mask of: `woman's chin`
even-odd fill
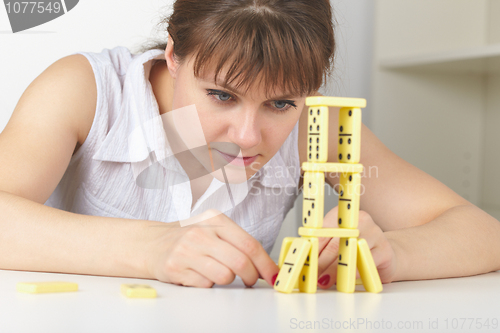
[[[238,184],[245,182],[250,178],[247,174],[246,168],[242,167],[234,166],[229,164],[222,169],[219,169],[211,173],[216,179],[223,183]]]

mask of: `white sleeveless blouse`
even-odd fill
[[[243,192],[231,184],[232,196],[239,197],[234,206],[228,206],[228,190],[226,185],[215,178],[207,189],[192,208],[192,195],[189,181],[179,183],[179,176],[188,180],[187,175],[176,159],[173,163],[162,164],[166,186],[157,189],[138,186],[133,173],[133,165],[147,160],[152,152],[163,157],[170,149],[161,123],[157,124],[155,119],[160,119],[158,106],[149,81],[149,74],[154,59],[164,59],[164,50],[152,50],[139,54],[131,54],[127,48],[104,49],[101,53],[82,53],[90,62],[95,76],[97,88],[97,106],[92,126],[86,140],[73,156],[63,177],[45,205],[79,214],[170,222],[177,221],[199,214],[211,208],[216,209],[224,213],[260,242],[268,253],[271,251],[285,216],[292,207],[299,193],[297,189],[301,173],[298,149],[298,122],[280,149],[247,183],[247,191]],[[130,149],[128,139],[132,131],[148,121],[154,121],[153,130],[143,131],[144,136]],[[167,186],[174,183],[178,186]]]

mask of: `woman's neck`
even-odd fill
[[[156,61],[154,65],[152,66],[149,78],[157,103],[159,107],[159,111],[160,115],[161,115],[172,110],[173,95],[174,87],[174,81],[169,72],[165,61]]]

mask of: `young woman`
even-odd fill
[[[177,0],[168,22],[168,42],[137,55],[122,48],[72,55],[55,62],[26,89],[0,139],[0,269],[6,269],[149,278],[182,285],[202,287],[231,283],[237,274],[248,285],[253,285],[260,276],[272,285],[279,269],[268,256],[283,220],[298,195],[301,184],[300,164],[305,161],[306,115],[303,108],[306,96],[315,95],[329,72],[335,48],[329,0]],[[500,269],[500,223],[435,179],[395,156],[363,125],[361,163],[378,169],[378,175],[361,179],[365,189],[362,197],[359,226],[361,237],[367,239],[383,282],[471,275]],[[335,281],[338,239],[322,239],[320,245],[319,286],[328,289]],[[211,163],[189,143],[192,137],[200,138],[201,131]],[[335,227],[337,208],[326,213],[324,227]],[[336,135],[330,135],[329,157],[337,156]],[[232,184],[243,170],[247,192]],[[331,109],[329,129],[337,129],[337,109]],[[338,178],[330,173],[325,180],[335,188]],[[155,167],[153,182],[140,178]],[[268,191],[292,187],[294,191]]]

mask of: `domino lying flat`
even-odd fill
[[[16,284],[16,290],[19,292],[35,294],[46,293],[67,292],[78,291],[78,284],[69,282],[21,282]]]
[[[78,284],[70,282],[65,282],[51,281],[49,282],[23,282],[17,283],[16,288],[18,292],[34,294],[69,292],[78,291]],[[120,290],[123,295],[129,298],[156,298],[157,296],[156,290],[148,285],[142,284],[122,284]]]

